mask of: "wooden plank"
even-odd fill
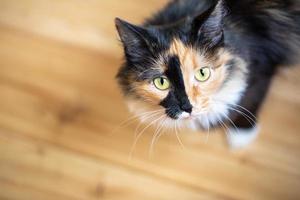
[[[33,140],[10,132],[0,131],[0,166],[0,186],[1,190],[0,197],[5,197],[19,199],[103,199],[123,199],[124,196],[128,199],[172,199],[176,198],[185,199],[217,199],[212,195],[206,194],[188,189],[138,172],[127,170],[121,166],[111,164],[104,161],[72,152],[46,143],[39,140]]]
[[[23,30],[74,44],[78,44],[86,47],[93,48],[107,52],[115,53],[118,44],[116,41],[117,37],[113,22],[115,17],[121,17],[135,23],[140,23],[144,18],[149,16],[153,12],[165,4],[168,0],[151,0],[147,1],[131,0],[125,0],[121,2],[117,0],[89,0],[85,1],[75,0],[28,0],[24,1],[12,0],[0,0],[0,22]]]

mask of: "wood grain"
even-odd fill
[[[156,144],[153,156],[149,157],[149,148],[155,127],[148,129],[137,145],[131,159],[129,157],[137,121],[124,127],[119,126],[122,122],[130,117],[123,102],[114,78],[121,61],[121,48],[118,44],[113,23],[113,17],[118,16],[137,23],[167,2],[158,0],[144,1],[101,1],[91,0],[87,1],[71,0],[54,1],[46,0],[41,1],[33,0],[24,1],[2,0],[0,6],[0,199],[176,199],[180,200],[185,199],[300,199],[300,110],[300,67],[283,68],[278,74],[260,116],[261,135],[252,145],[241,151],[230,151],[226,144],[223,130],[217,130],[207,138],[205,133],[181,130],[180,137],[185,147],[181,148],[172,130],[166,132]]]

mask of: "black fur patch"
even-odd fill
[[[178,56],[171,56],[168,61],[167,68],[166,72],[165,73],[172,85],[172,88],[169,93],[167,97],[161,103],[161,105],[168,109],[166,113],[172,118],[177,118],[177,115],[181,113],[183,111],[190,113],[192,112],[192,105],[191,105],[185,90],[184,82],[182,72],[180,66],[180,62]]]

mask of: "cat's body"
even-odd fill
[[[256,117],[260,107],[266,95],[272,79],[278,67],[282,65],[292,64],[297,61],[297,57],[300,53],[300,8],[298,2],[287,0],[267,0],[263,1],[255,0],[226,0],[217,2],[206,0],[176,0],[169,3],[166,7],[144,23],[143,27],[134,26],[119,20],[115,21],[125,50],[126,60],[118,75],[119,82],[128,100],[132,111],[136,113],[147,112],[163,107],[167,116],[164,122],[175,120],[193,127],[200,127],[206,129],[226,123],[231,127],[229,135],[229,142],[235,147],[249,143],[254,137],[257,132]]]

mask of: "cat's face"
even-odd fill
[[[130,110],[144,121],[159,122],[163,121],[165,126],[175,121],[189,126],[207,128],[211,125],[216,124],[227,115],[229,106],[237,103],[246,87],[245,75],[247,71],[243,60],[229,51],[223,43],[223,32],[219,30],[210,31],[210,34],[205,34],[205,27],[210,25],[207,20],[198,26],[195,34],[195,27],[192,22],[191,28],[187,28],[189,22],[185,22],[184,26],[177,26],[169,28],[143,28],[132,25],[120,20],[116,20],[116,24],[122,41],[124,46],[126,61],[118,73],[118,79],[121,86],[126,97]]]

